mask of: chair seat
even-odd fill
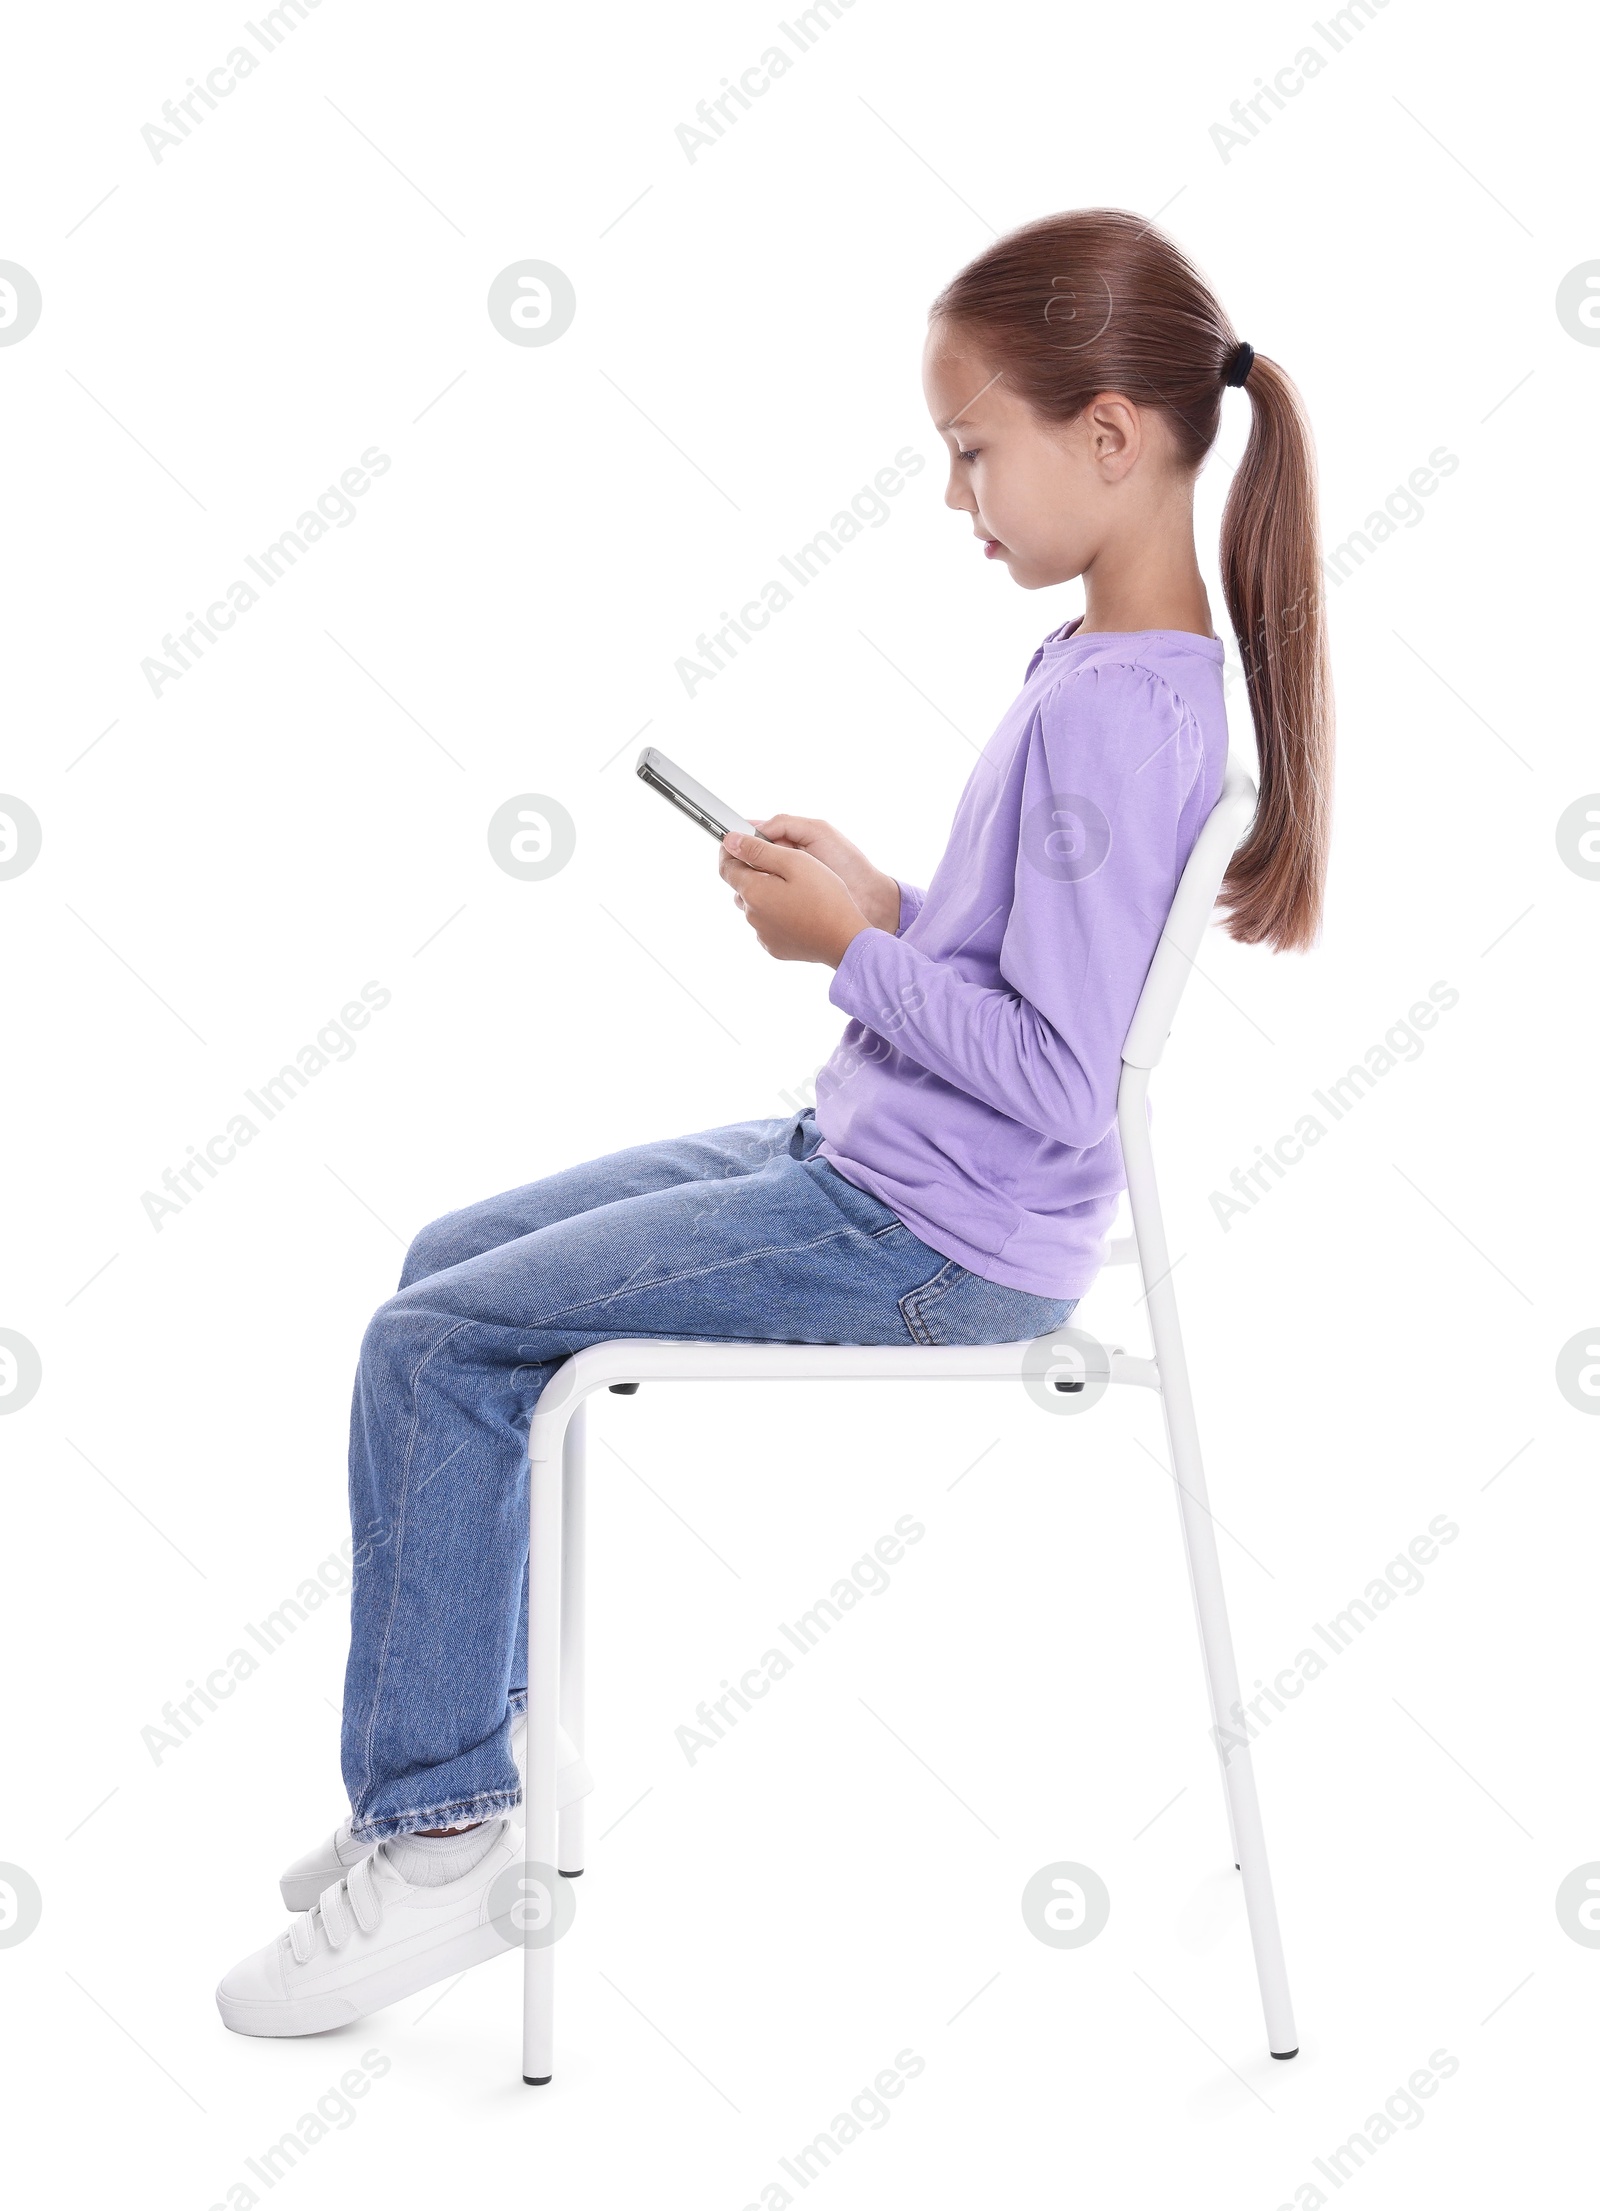
[[[540,1398],[540,1410],[552,1409],[618,1384],[674,1380],[1021,1380],[1025,1373],[1043,1372],[1054,1334],[1008,1344],[928,1348],[916,1347],[727,1342],[711,1340],[642,1338],[609,1340],[579,1352],[563,1365]],[[1160,1389],[1159,1373],[1154,1360],[1130,1355],[1120,1345],[1109,1344],[1110,1382]],[[1030,1352],[1036,1356],[1034,1366],[1024,1366]]]

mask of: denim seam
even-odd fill
[[[936,1347],[933,1335],[924,1325],[918,1312],[907,1310],[907,1300],[902,1300],[900,1308],[903,1321],[914,1343],[922,1347],[931,1348]]]
[[[546,1314],[537,1320],[521,1324],[517,1332],[534,1331],[575,1314],[607,1306],[636,1287],[656,1291],[681,1282],[695,1280],[766,1258],[788,1256],[817,1249],[829,1242],[865,1234],[847,1224],[808,1242],[789,1245],[765,1247],[742,1254],[735,1258],[661,1278],[639,1285],[624,1285],[602,1296]]]
[[[899,1301],[902,1317],[915,1340],[927,1347],[938,1347],[940,1341],[928,1322],[926,1309],[938,1304],[957,1283],[957,1279],[970,1276],[971,1271],[958,1261],[948,1260],[928,1282],[909,1292]]]
[[[394,1555],[387,1614],[375,1672],[368,1723],[363,1746],[363,1782],[357,1795],[364,1795],[372,1783],[372,1749],[398,1601],[414,1451],[420,1416],[416,1385],[424,1369],[441,1347],[470,1323],[461,1320],[428,1349],[407,1379],[412,1399],[412,1411],[403,1464],[400,1499],[397,1507]],[[352,1832],[357,1828],[353,1819]]]

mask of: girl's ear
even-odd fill
[[[1105,393],[1091,401],[1083,417],[1088,436],[1090,457],[1107,481],[1120,481],[1134,465],[1143,447],[1143,428],[1139,410],[1119,393]]]

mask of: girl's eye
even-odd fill
[[[978,456],[976,449],[966,450],[957,449],[957,459],[969,462],[975,460]]]

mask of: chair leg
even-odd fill
[[[1119,1088],[1118,1126],[1151,1326],[1174,1477],[1236,1859],[1240,1869],[1271,2054],[1280,2059],[1297,2055],[1298,2043],[1254,1777],[1247,1742],[1223,1752],[1220,1741],[1240,1696],[1212,1516],[1209,1511],[1200,1445],[1159,1200],[1145,1108],[1148,1070],[1125,1065]]]
[[[1285,2059],[1297,2055],[1298,2045],[1260,1811],[1248,1743],[1236,1742],[1228,1751],[1218,1750],[1236,1857],[1241,1873],[1271,2055]],[[1239,1702],[1239,1686],[1212,1519],[1205,1502],[1204,1481],[1190,1407],[1186,1407],[1191,1434],[1188,1445],[1179,1447],[1177,1409],[1169,1405],[1169,1429],[1178,1481],[1180,1516],[1195,1594],[1202,1649],[1218,1736],[1230,1726],[1225,1716]]]
[[[557,1795],[562,1486],[562,1444],[567,1422],[559,1409],[535,1413],[530,1438],[530,1512],[527,1680],[528,1697],[527,1762],[525,1805],[525,1894],[547,1886],[557,1867],[559,1821]],[[523,2080],[533,2086],[547,2083],[553,2074],[553,2031],[554,1943],[524,1944]]]
[[[561,1725],[582,1756],[585,1749],[585,1681],[586,1407],[580,1402],[568,1422],[563,1449],[560,1624],[561,1642],[559,1703]],[[582,1874],[585,1862],[584,1816],[586,1799],[580,1798],[560,1809],[557,1869],[570,1878]]]
[[[1206,1646],[1206,1628],[1195,1571],[1193,1553],[1186,1536],[1184,1545],[1186,1566],[1198,1633],[1203,1654]],[[1232,1729],[1231,1716],[1218,1706],[1216,1682],[1211,1667],[1206,1664],[1207,1690],[1213,1721],[1213,1741],[1220,1745],[1222,1735]],[[1232,1797],[1225,1769],[1220,1776],[1230,1841],[1230,1854],[1236,1870],[1243,1870]],[[1180,1477],[1173,1476],[1176,1486]]]

